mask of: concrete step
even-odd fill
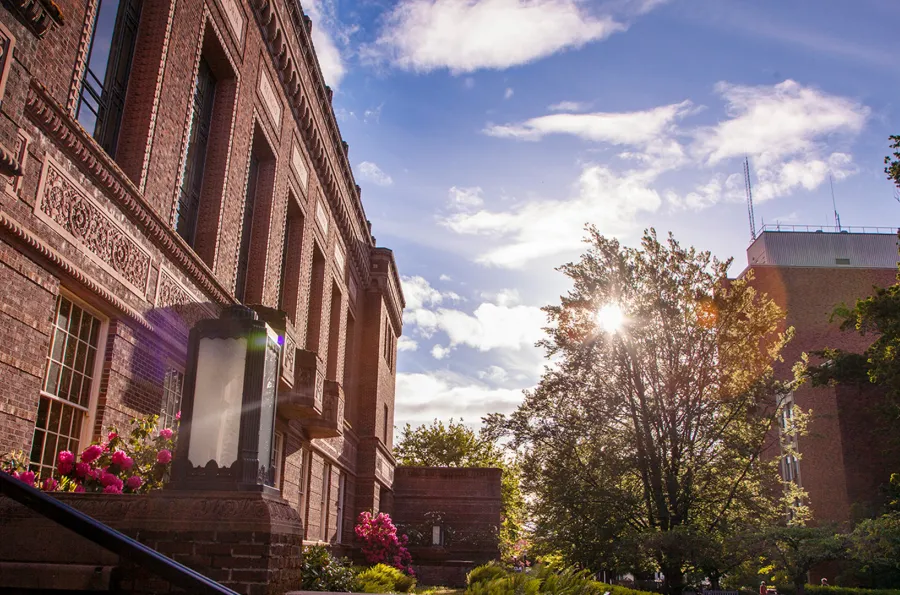
[[[26,593],[33,590],[52,590],[56,592],[109,592],[111,588],[112,574],[115,567],[80,564],[62,564],[19,562],[0,562],[0,593],[13,591]]]

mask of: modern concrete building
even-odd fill
[[[275,441],[278,489],[303,520],[306,542],[349,543],[356,512],[390,505],[394,468],[392,454],[395,363],[404,302],[392,252],[376,246],[331,105],[332,91],[325,85],[310,37],[312,24],[296,0],[11,0],[0,7],[0,226],[0,454],[20,449],[29,453],[35,470],[47,473],[60,450],[82,448],[112,424],[126,427],[130,417],[157,414],[169,425],[180,406],[188,329],[197,319],[215,317],[221,308],[239,302],[253,307],[277,328],[284,346]]]
[[[776,366],[776,372],[781,379],[792,378],[792,366],[804,353],[830,347],[861,353],[871,342],[873,337],[840,331],[839,321],[831,321],[831,313],[841,304],[853,305],[857,299],[872,295],[873,287],[892,285],[897,279],[898,245],[896,228],[835,229],[794,226],[767,226],[747,249],[748,271],[753,270],[753,285],[770,296],[786,313],[786,326],[794,326],[795,336],[783,352],[784,362]],[[900,470],[900,453],[888,451],[887,435],[877,410],[882,395],[872,387],[841,386],[813,388],[807,385],[800,388],[791,395],[792,402],[805,411],[813,410],[808,435],[799,438],[797,446],[801,457],[782,461],[782,477],[799,483],[807,492],[814,519],[818,522],[846,523],[877,510],[881,486],[888,481],[891,473]]]

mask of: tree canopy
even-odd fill
[[[490,423],[511,434],[511,445],[524,453],[523,475],[526,491],[534,496],[533,517],[535,542],[562,554],[567,560],[596,570],[629,571],[645,560],[665,574],[667,593],[679,593],[701,540],[709,565],[729,563],[709,553],[726,546],[728,535],[782,518],[782,486],[777,471],[777,458],[762,455],[771,444],[784,386],[773,378],[772,366],[792,331],[779,332],[784,313],[770,300],[758,294],[745,279],[728,280],[728,264],[692,248],[683,248],[671,237],[663,244],[653,230],[645,233],[639,250],[625,247],[589,227],[589,248],[580,260],[560,267],[574,287],[558,304],[545,308],[550,320],[547,340],[542,343],[555,364],[509,419],[494,418]],[[610,308],[621,309],[621,329],[608,322]]]

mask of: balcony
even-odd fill
[[[302,422],[310,438],[328,438],[343,435],[344,408],[345,402],[343,390],[341,384],[335,381],[328,380],[324,382],[324,402],[321,416],[305,418]]]
[[[278,410],[280,414],[288,419],[298,419],[317,418],[323,415],[327,399],[324,388],[325,380],[325,365],[315,352],[295,349],[296,356],[294,360],[294,375],[292,385],[289,389],[283,383],[278,393]]]

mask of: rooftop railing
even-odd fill
[[[886,234],[897,235],[900,230],[896,227],[872,226],[822,226],[782,224],[777,223],[773,224],[765,224],[758,230],[757,235],[766,232],[809,232],[832,233],[855,233],[878,234]]]

